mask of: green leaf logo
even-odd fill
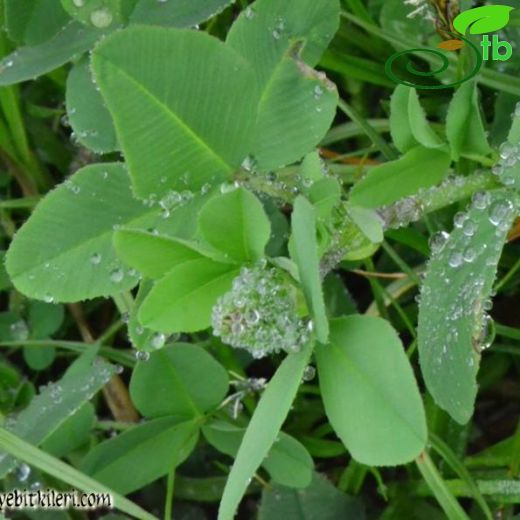
[[[506,5],[489,5],[468,10],[458,15],[454,21],[454,28],[460,33],[465,35],[469,28],[469,34],[482,34],[497,31],[507,25],[509,21],[510,13],[514,8]]]

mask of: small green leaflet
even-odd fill
[[[441,182],[449,174],[450,155],[446,152],[439,149],[427,148],[419,146],[407,151],[400,159],[388,162],[370,169],[364,178],[355,184],[350,193],[350,200],[353,204],[369,208],[375,208],[395,202],[402,198],[416,194],[419,189],[431,187]]]
[[[216,407],[224,398],[228,390],[229,382],[227,372],[208,352],[196,345],[176,343],[151,354],[149,360],[142,363],[138,363],[132,375],[130,386],[130,393],[133,402],[141,414],[150,418],[172,415],[183,416],[187,418],[201,417],[203,413]]]
[[[115,437],[101,443],[94,447],[82,461],[81,468],[83,472],[105,485],[124,495],[139,489],[167,474],[173,467],[178,465],[186,459],[194,448],[198,439],[199,426],[197,420],[181,421],[175,417],[162,417],[135,426]]]
[[[209,200],[199,213],[199,228],[205,240],[228,258],[241,262],[249,262],[261,259],[264,254],[264,250],[270,236],[270,223],[261,203],[255,195],[244,188],[240,188]]]
[[[305,488],[310,484],[314,465],[313,459],[302,444],[292,437],[281,431],[262,465],[275,483],[294,488]],[[227,422],[216,420],[203,427],[203,433],[208,442],[223,453],[235,457],[238,451],[246,429],[238,427]]]
[[[478,97],[478,93],[475,82],[471,81],[462,84],[456,92],[449,106],[446,123],[446,132],[451,149],[452,157],[455,160],[459,160],[462,154],[485,156],[491,153],[492,151],[489,145],[481,115]]]
[[[381,318],[359,315],[352,315],[332,320],[329,344],[316,346],[316,353],[321,392],[326,412],[330,422],[339,437],[355,459],[363,464],[379,466],[397,465],[409,462],[419,455],[426,445],[427,435],[425,416],[422,402],[412,369],[399,338],[389,323]]]
[[[144,326],[163,333],[188,332],[195,332],[209,327],[211,320],[211,311],[219,296],[230,290],[234,278],[238,275],[239,269],[235,266],[216,262],[207,258],[201,258],[187,261],[176,266],[163,278],[156,282],[154,286],[143,302],[138,314],[139,321]]]
[[[400,85],[396,87],[391,98],[390,113],[390,129],[393,141],[400,152],[404,153],[413,148],[421,145],[427,148],[440,148],[444,143],[440,137],[434,132],[426,118],[424,111],[420,103],[416,90],[404,85]]]

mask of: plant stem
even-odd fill
[[[422,476],[428,485],[435,497],[447,516],[449,520],[469,520],[469,518],[454,496],[449,490],[431,459],[425,450],[416,460],[416,464]]]
[[[167,479],[166,496],[165,500],[164,515],[164,520],[172,520],[173,501],[174,489],[175,478],[176,466],[173,466],[168,474]]]
[[[359,125],[377,148],[381,151],[389,162],[398,158],[398,154],[391,148],[381,136],[378,131],[371,126],[369,122],[350,105],[346,101],[339,99],[338,106],[342,112],[346,115],[353,121]]]

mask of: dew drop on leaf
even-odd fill
[[[92,12],[90,18],[92,25],[98,28],[105,28],[109,26],[112,22],[113,18],[112,14],[110,10],[106,8],[102,8]]]
[[[120,268],[116,269],[114,269],[110,274],[110,280],[115,283],[119,283],[123,280],[124,276],[124,271]]]
[[[150,357],[150,353],[145,351],[136,351],[135,353],[135,357],[137,361],[144,362],[148,361]]]

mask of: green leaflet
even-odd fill
[[[395,330],[384,319],[358,315],[331,320],[330,344],[317,346],[316,354],[322,395],[326,412],[330,422],[339,437],[355,459],[363,464],[381,466],[402,464],[412,461],[425,448],[427,437],[426,423],[422,402],[412,369]]]
[[[126,159],[136,194],[141,197],[162,196],[170,190],[197,190],[207,184],[227,180],[240,165],[249,152],[256,112],[257,97],[252,69],[237,53],[214,38],[196,31],[171,29],[147,26],[135,26],[113,34],[105,39],[95,50],[92,61],[96,79],[114,120],[118,138]]]
[[[365,177],[355,184],[350,193],[350,200],[353,204],[369,208],[375,208],[395,202],[404,197],[416,194],[419,189],[433,186],[441,182],[448,175],[448,168],[451,162],[449,154],[441,150],[417,147],[408,151],[398,160],[388,162],[370,169]]]
[[[143,363],[138,363],[132,375],[130,386],[130,392],[132,400],[142,415],[151,418],[169,415],[182,416],[188,418],[200,417],[203,413],[216,407],[224,398],[228,390],[228,376],[226,370],[208,353],[203,349],[195,345],[177,343],[173,346],[167,347],[151,354],[149,360]]]
[[[148,208],[132,196],[125,167],[121,164],[114,163],[88,166],[80,170],[67,181],[51,192],[40,202],[30,218],[18,232],[6,255],[6,268],[15,286],[23,293],[48,302],[55,301],[70,302],[119,293],[136,285],[138,281],[137,272],[124,269],[116,255],[112,245],[112,236],[115,226],[136,223],[155,214],[158,220],[158,210]]]
[[[63,423],[108,382],[116,372],[115,367],[100,359],[95,360],[95,349],[87,352],[72,365],[59,382],[48,384],[16,418],[9,431],[24,440],[38,446],[53,434]],[[6,457],[0,461],[0,475],[4,476],[17,462],[10,457]]]
[[[393,141],[399,151],[404,153],[417,146],[421,145],[427,148],[440,148],[444,143],[440,137],[434,132],[427,120],[415,89],[402,85],[398,85],[395,89],[391,98],[390,111],[390,129]]]
[[[295,202],[292,217],[292,234],[290,247],[291,257],[297,265],[303,290],[313,321],[315,333],[318,340],[323,343],[327,341],[329,330],[320,278],[318,249],[316,235],[316,216],[314,207],[302,196],[298,196]]]
[[[288,355],[279,367],[266,388],[249,423],[227,481],[219,508],[218,520],[232,520],[239,504],[247,488],[249,482],[273,445],[290,408],[296,394],[302,378],[304,370],[309,360],[312,350],[312,343],[309,343],[301,352]]]
[[[158,235],[145,231],[126,229],[115,231],[114,238],[114,246],[120,258],[128,265],[138,270],[145,276],[152,279],[159,279],[166,275],[176,265],[192,260],[203,259],[204,255],[197,250],[195,243],[162,235]]]
[[[71,70],[67,79],[66,97],[67,117],[77,140],[86,147],[98,153],[107,153],[119,149],[111,117],[99,92],[93,82],[88,58],[82,58]]]
[[[459,161],[461,154],[470,154],[483,156],[488,155],[492,151],[489,145],[481,115],[478,100],[478,92],[474,81],[470,81],[462,84],[456,92],[449,106],[446,123],[446,133],[451,148],[452,158]]]
[[[4,0],[5,12],[5,26],[10,38],[15,41],[28,45],[37,45],[53,37],[70,19],[58,0],[26,0],[22,2],[19,0]]]
[[[91,450],[83,460],[81,466],[81,470],[99,482],[124,495],[128,494],[145,486],[165,475],[174,467],[182,463],[189,455],[196,445],[199,428],[196,420],[181,422],[175,417],[163,417],[132,427],[114,438],[104,441]]]
[[[240,188],[219,196],[208,201],[199,214],[199,228],[204,239],[210,244],[226,256],[236,261],[247,262],[258,260],[263,257],[265,247],[269,239],[271,230],[269,220],[258,198],[244,188]]]
[[[303,490],[297,490],[278,485],[270,486],[263,489],[258,519],[262,520],[293,519],[304,520],[336,520],[341,519],[364,520],[365,516],[362,504],[358,499],[352,498],[338,490],[326,477],[314,472],[311,484]]]
[[[232,281],[237,275],[239,271],[236,266],[216,262],[207,258],[202,258],[187,261],[174,267],[166,276],[157,282],[143,302],[137,317],[143,326],[165,333],[186,332],[194,332],[207,328],[211,322],[211,311],[218,298],[231,288]]]
[[[101,30],[88,28],[79,23],[72,21],[63,27],[53,38],[35,46],[22,47],[12,53],[2,60],[0,64],[0,86],[10,85],[38,77],[57,68],[71,60],[74,56],[82,53],[91,48],[96,41],[105,33]]]
[[[312,69],[337,30],[339,18],[339,2],[335,0],[316,2],[312,0],[289,0],[282,2],[274,0],[258,0],[244,11],[232,27],[227,39],[228,44],[248,60],[254,67],[257,85],[261,94],[256,127],[251,150],[261,170],[269,170],[297,161],[316,146],[328,130],[334,116],[337,102],[337,94],[335,86],[329,82],[323,74],[319,74]]]
[[[302,444],[292,437],[284,433],[280,432],[271,450],[261,464],[269,474],[275,483],[294,488],[305,488],[310,484],[314,465],[312,458]],[[246,430],[222,421],[213,421],[203,428],[203,433],[208,442],[221,452],[233,457],[236,456]]]
[[[189,27],[193,27],[218,14],[228,6],[234,2],[234,0],[169,0],[165,2],[159,2],[156,0],[137,0],[137,4],[131,16],[131,22],[150,25],[157,25],[180,28]]]
[[[514,204],[510,194],[503,190],[480,194],[464,218],[457,217],[457,224],[450,235],[437,235],[432,241],[432,254],[421,291],[418,324],[418,341],[421,369],[428,389],[438,405],[449,413],[458,422],[463,424],[470,420],[477,391],[476,379],[480,357],[479,351],[486,346],[489,323],[485,310],[485,302],[490,296],[499,261],[509,228],[515,215]]]

